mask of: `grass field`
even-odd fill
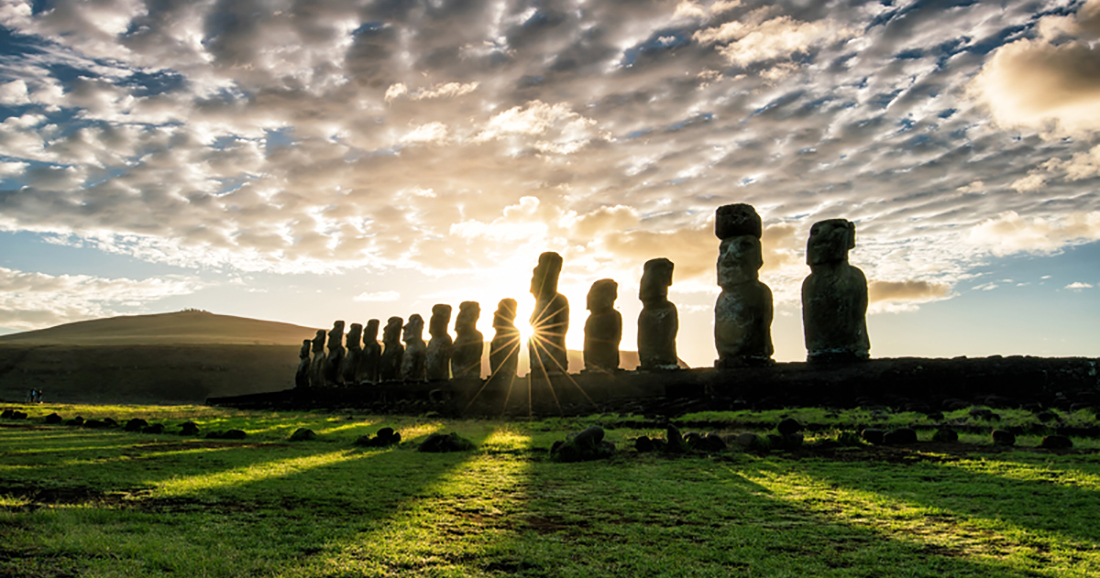
[[[1076,449],[1057,453],[1031,447],[995,448],[984,435],[966,434],[959,445],[921,444],[899,448],[831,445],[841,430],[872,417],[861,409],[827,415],[820,410],[685,416],[684,420],[729,421],[722,433],[739,431],[738,423],[765,423],[786,414],[837,427],[808,433],[804,449],[760,454],[733,447],[719,452],[676,456],[636,453],[631,441],[639,435],[664,436],[644,422],[609,416],[531,421],[462,421],[336,413],[261,413],[199,407],[25,406],[32,419],[0,422],[0,577],[97,576],[875,576],[1100,576],[1100,447],[1094,439],[1074,439]],[[619,451],[611,460],[566,464],[549,461],[550,444],[592,424],[603,424]],[[155,435],[44,425],[40,417],[55,411],[64,416],[142,418],[168,426],[168,433]],[[417,453],[417,443],[432,432],[456,432],[478,444],[474,451],[445,454]],[[185,420],[197,421],[202,431],[242,428],[249,436],[240,442],[175,436]],[[405,442],[383,449],[360,449],[351,442],[384,426],[397,428]],[[302,426],[319,434],[312,442],[288,442],[288,436]],[[1064,420],[1096,422],[1090,411],[1064,416]],[[890,414],[880,418],[901,423],[919,418]],[[1037,436],[1020,436],[1020,446],[1037,446]],[[1003,420],[1025,423],[1031,416],[1007,414]]]

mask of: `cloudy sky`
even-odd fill
[[[635,349],[638,285],[644,260],[666,256],[677,264],[670,298],[680,307],[680,356],[696,367],[712,364],[717,241],[712,232],[715,207],[736,202],[752,203],[765,219],[762,278],[774,291],[776,358],[803,359],[799,297],[808,227],[815,221],[843,216],[858,226],[852,260],[870,279],[872,356],[1100,355],[1100,0],[984,1],[496,1],[2,0],[0,28],[0,327],[20,331],[101,316],[174,311],[188,307],[312,326],[430,312],[433,303],[481,302],[481,331],[491,336],[491,312],[504,296],[519,299],[521,318],[531,314],[530,273],[540,251],[555,250],[566,259],[560,288],[572,304],[571,346],[581,347],[586,291],[597,278],[617,279],[625,349]]]

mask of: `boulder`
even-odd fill
[[[1060,435],[1048,435],[1042,439],[1040,447],[1047,449],[1069,449],[1073,447],[1073,442],[1069,437]]]
[[[635,449],[640,453],[646,453],[656,451],[656,446],[653,440],[646,436],[641,436],[635,440]]]
[[[306,428],[298,428],[289,436],[288,441],[296,442],[313,440],[317,437],[315,432]]]
[[[472,450],[476,447],[474,443],[453,433],[447,434],[436,433],[429,436],[417,447],[419,452],[438,453],[464,451]]]
[[[615,448],[613,444],[603,441],[605,433],[602,427],[592,426],[576,434],[571,435],[563,442],[556,442],[551,449],[551,460],[559,462],[575,462],[609,458],[615,454]]]
[[[128,421],[124,427],[125,431],[134,432],[140,432],[149,425],[147,421],[143,419],[137,418],[133,418]]]
[[[1016,437],[1012,432],[1001,429],[994,429],[991,435],[994,445],[1007,446],[1014,446],[1016,441]]]
[[[867,428],[862,430],[860,434],[863,439],[868,442],[877,445],[883,444],[886,432],[885,430],[874,428]]]
[[[146,427],[142,428],[141,433],[146,434],[160,434],[164,433],[164,428],[163,424],[153,424]]]
[[[44,418],[45,423],[53,425],[59,424],[63,422],[63,417],[56,413],[52,413]]]
[[[238,429],[232,429],[228,430],[221,435],[221,439],[238,440],[245,439],[247,435],[245,431]]]
[[[804,429],[803,425],[793,418],[785,418],[778,424],[777,429],[781,435],[790,435],[801,431]]]
[[[89,419],[84,422],[83,427],[90,429],[104,429],[108,427],[104,421],[96,419]]]
[[[195,422],[191,421],[187,421],[180,425],[180,429],[179,436],[194,436],[199,435],[199,427]]]
[[[910,428],[904,427],[898,428],[886,433],[883,437],[883,443],[886,445],[905,445],[914,444],[918,442],[916,431]]]
[[[76,427],[83,426],[85,420],[81,416],[77,416],[65,422],[65,426],[72,426]]]
[[[1060,419],[1058,414],[1052,411],[1048,410],[1037,413],[1035,417],[1040,421],[1044,423],[1055,421]]]
[[[940,443],[956,443],[958,440],[958,433],[950,427],[943,427],[936,430],[933,435],[932,441]]]
[[[385,447],[399,443],[401,439],[400,433],[396,432],[390,427],[384,427],[379,430],[373,438],[369,435],[360,436],[354,443],[354,445],[365,447]]]

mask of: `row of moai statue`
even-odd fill
[[[481,309],[477,302],[461,302],[455,325],[456,338],[452,340],[447,330],[453,309],[447,304],[434,305],[429,325],[430,341],[423,342],[423,318],[415,313],[406,322],[400,317],[391,317],[383,330],[383,345],[377,343],[379,320],[370,320],[366,327],[354,322],[344,338],[344,321],[335,321],[333,329],[303,342],[296,382],[299,387],[323,387],[396,380],[413,381],[480,378],[483,336],[476,328]],[[771,364],[774,351],[770,331],[773,315],[772,291],[758,279],[763,262],[761,218],[750,204],[732,204],[717,209],[715,233],[720,240],[717,275],[722,290],[716,303],[714,331],[718,369]],[[848,252],[855,244],[854,224],[844,219],[832,219],[813,224],[807,246],[807,262],[812,270],[802,286],[804,336],[810,362],[847,362],[868,359],[870,346],[866,328],[867,284],[863,272],[848,263]],[[531,323],[534,333],[527,345],[532,376],[564,375],[569,367],[565,339],[569,324],[569,302],[557,289],[563,261],[559,253],[542,253],[532,275],[531,291],[536,301]],[[643,306],[638,321],[639,369],[647,372],[679,369],[676,345],[679,313],[667,297],[675,266],[671,260],[660,258],[645,262],[638,294]],[[583,354],[586,372],[611,373],[619,370],[622,315],[614,308],[619,286],[612,278],[594,281],[588,294]],[[504,298],[493,316],[494,337],[490,343],[490,368],[492,376],[516,376],[521,335],[515,325],[517,301]]]

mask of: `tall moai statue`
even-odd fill
[[[303,340],[299,354],[300,362],[297,368],[295,376],[295,387],[302,389],[310,388],[310,375],[311,363],[310,354],[312,343],[310,339]]]
[[[553,251],[540,254],[538,264],[533,270],[531,285],[531,292],[536,298],[535,308],[530,320],[534,333],[529,342],[530,371],[532,375],[562,374],[568,372],[568,360],[565,340],[569,323],[569,307],[568,300],[558,292],[558,281],[563,263],[562,257]]]
[[[644,265],[644,270],[640,285],[639,297],[643,304],[638,323],[638,351],[640,363],[639,370],[670,370],[679,368],[676,347],[676,338],[678,330],[678,313],[676,307],[668,299],[668,288],[672,283],[674,263],[666,258],[648,260]]]
[[[345,341],[345,354],[340,366],[340,380],[344,385],[351,386],[356,386],[361,382],[360,367],[362,361],[363,353],[361,342],[362,332],[362,325],[358,323],[352,323],[346,336]]]
[[[447,380],[450,376],[450,367],[453,350],[453,341],[448,331],[452,310],[451,305],[437,304],[432,307],[432,313],[429,323],[430,340],[427,346],[426,368],[427,380]]]
[[[455,326],[456,336],[451,357],[451,372],[454,379],[480,378],[481,370],[481,365],[484,349],[484,335],[475,328],[480,315],[480,304],[472,301],[465,301],[460,304]]]
[[[405,343],[405,351],[401,366],[401,379],[405,381],[426,381],[426,368],[427,346],[422,337],[424,326],[423,318],[418,314],[413,314],[409,318],[404,328],[403,339]]]
[[[360,364],[360,377],[361,381],[376,383],[379,381],[379,369],[382,349],[377,340],[380,322],[378,319],[372,319],[368,321],[363,333],[362,358]]]
[[[384,349],[381,355],[379,366],[379,381],[393,381],[401,378],[401,370],[404,354],[404,347],[400,340],[403,326],[403,318],[394,316],[389,318],[383,332],[383,341]]]
[[[619,369],[620,357],[619,349],[622,332],[622,315],[613,307],[617,297],[618,284],[613,279],[602,279],[593,283],[587,296],[587,308],[590,312],[584,328],[585,336],[583,354],[585,365],[584,372],[613,372]]]
[[[517,371],[520,347],[520,333],[514,324],[518,305],[515,299],[506,298],[501,300],[494,315],[493,326],[495,333],[490,345],[490,367],[492,376],[503,376],[510,379],[515,377]]]
[[[718,360],[714,363],[717,368],[766,365],[771,364],[774,351],[770,330],[773,319],[773,301],[771,289],[759,280],[759,270],[763,264],[761,241],[762,229],[761,219],[753,207],[746,204],[733,204],[719,207],[716,216],[716,234],[721,241],[717,263],[717,278],[722,290],[716,302],[714,331]]]
[[[841,362],[869,359],[870,344],[866,326],[866,312],[868,304],[868,292],[866,278],[861,270],[848,264],[848,251],[855,247],[855,224],[845,219],[829,219],[812,225],[807,246],[807,261],[812,271],[802,284],[802,304],[805,341],[808,352],[807,360],[811,362]]]
[[[326,387],[325,370],[327,360],[325,350],[326,332],[323,330],[317,330],[311,344],[312,359],[310,371],[310,384],[312,388],[321,388]]]
[[[333,328],[328,333],[327,347],[329,352],[326,360],[324,377],[328,384],[337,384],[341,383],[341,376],[339,370],[342,361],[346,353],[343,345],[345,321],[339,320],[334,322]]]

